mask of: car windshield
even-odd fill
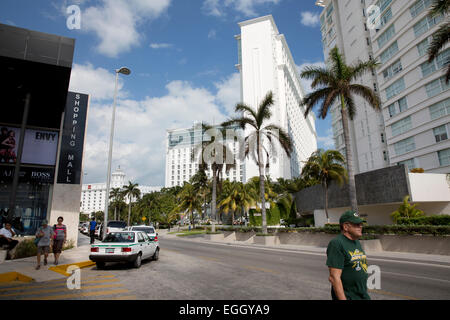
[[[127,226],[126,222],[118,221],[112,221],[108,222],[108,227],[111,228],[125,228]]]
[[[107,235],[103,242],[108,242],[112,243],[119,242],[134,243],[135,239],[135,234],[132,232],[115,232],[107,234]]]
[[[142,231],[148,233],[155,233],[154,229],[150,227],[133,227],[133,230],[136,231]]]

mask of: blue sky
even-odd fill
[[[272,14],[280,32],[285,35],[296,64],[300,69],[303,65],[324,63],[318,17],[321,8],[316,6],[313,0],[79,0],[1,0],[0,5],[0,22],[24,28],[75,38],[76,43],[70,90],[91,94],[84,162],[85,183],[105,182],[107,153],[112,100],[114,88],[114,70],[122,66],[130,67],[132,75],[121,77],[114,145],[113,168],[121,165],[127,174],[127,178],[143,185],[163,186],[164,182],[166,128],[190,127],[195,120],[213,121],[218,122],[231,115],[234,106],[239,100],[239,79],[235,65],[237,61],[237,45],[233,35],[239,34],[238,22],[265,15]],[[316,125],[319,138],[319,148],[333,148],[330,120],[317,120]],[[68,30],[66,23],[68,16],[66,9],[71,5],[78,5],[81,10],[81,30]]]

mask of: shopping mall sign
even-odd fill
[[[69,92],[67,97],[67,101],[65,110],[64,123],[62,134],[61,149],[59,161],[57,183],[64,184],[80,184],[81,178],[83,151],[87,113],[89,96],[84,94]]]

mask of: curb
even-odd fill
[[[5,283],[18,281],[21,282],[32,282],[33,280],[32,278],[17,272],[10,272],[6,273],[0,274],[0,283]]]
[[[49,270],[56,272],[68,277],[72,275],[71,274],[66,272],[69,267],[72,266],[76,266],[81,269],[82,268],[90,267],[95,265],[95,262],[89,260],[89,261],[80,262],[76,263],[66,264],[65,265],[53,266],[48,269]]]

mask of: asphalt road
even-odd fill
[[[310,300],[330,300],[330,285],[327,280],[328,272],[325,263],[326,258],[324,253],[254,247],[246,247],[188,240],[166,236],[160,236],[161,253],[159,261],[144,261],[140,269],[135,269],[123,264],[110,264],[103,270],[97,270],[96,267],[82,269],[81,290],[69,291],[63,281],[34,284],[13,289],[0,288],[0,299],[131,299],[154,300]],[[450,299],[450,264],[415,261],[406,261],[400,258],[372,258],[368,255],[368,262],[379,266],[381,270],[381,290],[370,291],[373,300],[388,299]]]

